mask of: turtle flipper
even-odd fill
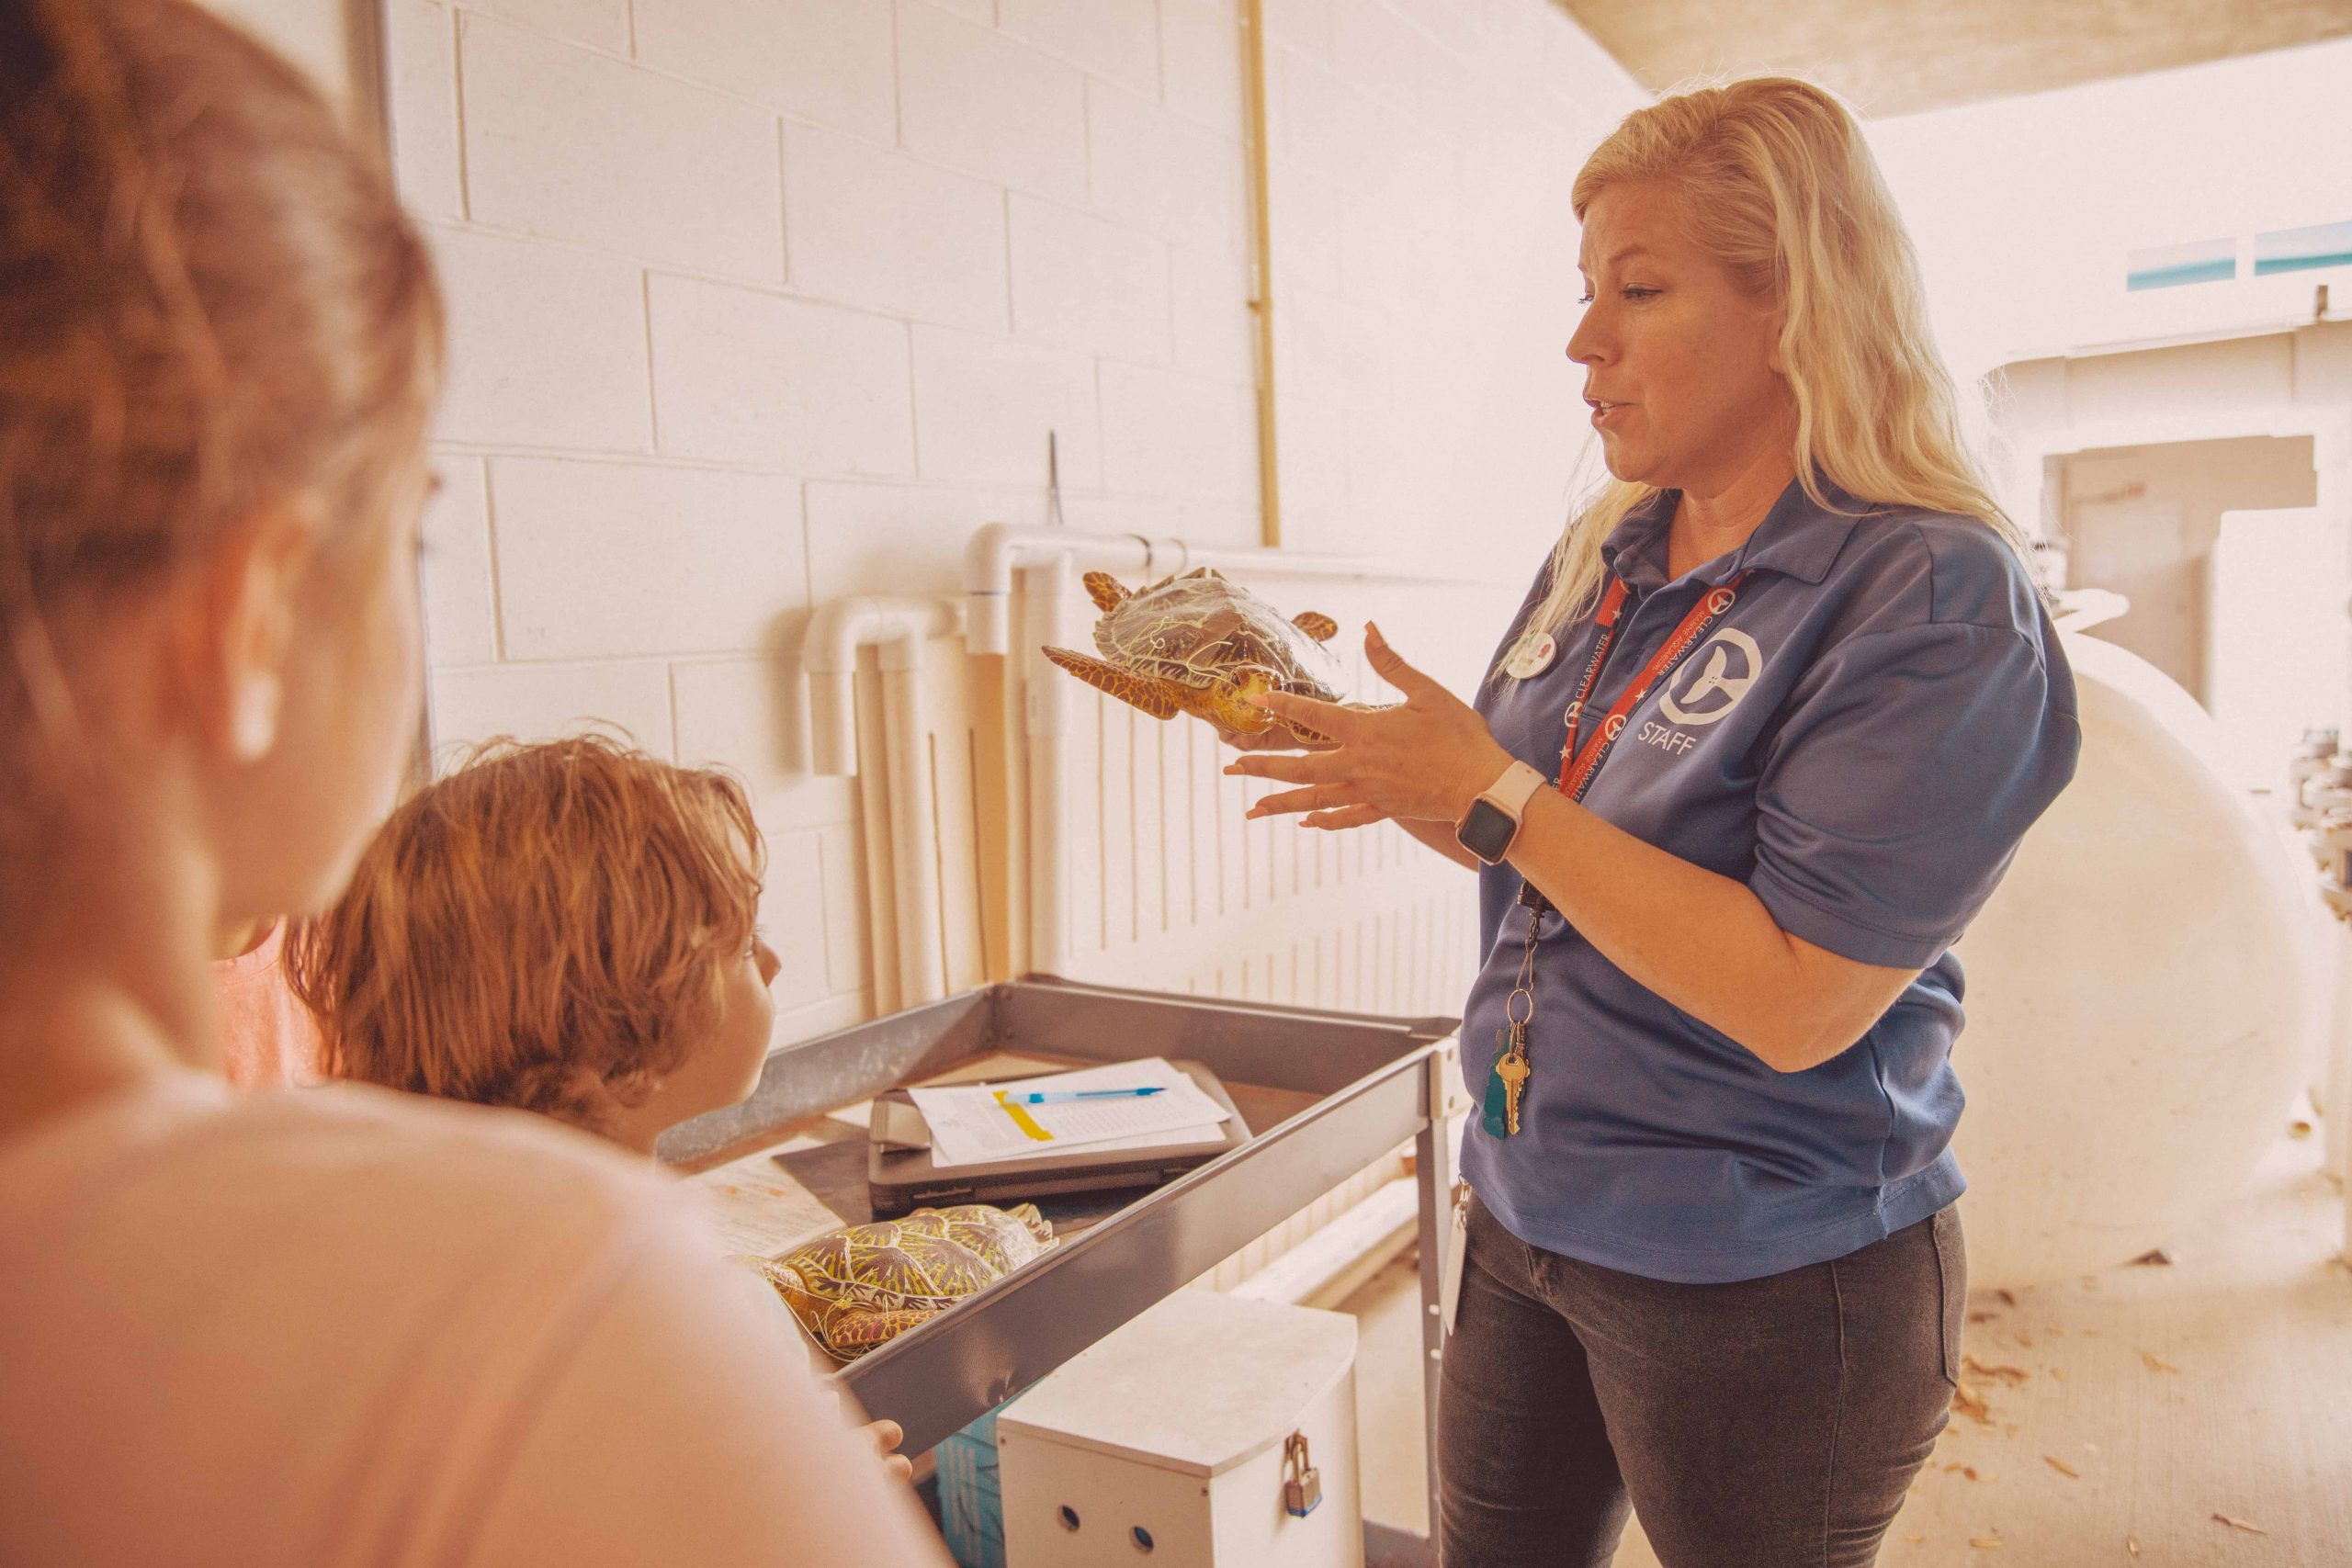
[[[1329,736],[1320,731],[1293,721],[1281,720],[1277,722],[1287,728],[1294,736],[1309,746],[1334,746],[1338,744],[1336,738]]]
[[[1333,618],[1322,614],[1309,611],[1302,613],[1293,617],[1293,624],[1310,639],[1317,643],[1329,641],[1338,633],[1338,624]]]
[[[1130,592],[1107,572],[1091,570],[1083,574],[1082,581],[1091,597],[1100,611],[1107,614],[1114,610],[1131,596]]]
[[[854,1359],[937,1315],[937,1309],[854,1306],[836,1314],[828,1326],[824,1343],[828,1351],[842,1360]]]
[[[1148,679],[1116,668],[1105,662],[1053,646],[1042,649],[1051,662],[1102,691],[1159,719],[1171,719],[1180,709],[1179,700],[1169,682]]]

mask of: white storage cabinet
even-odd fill
[[[1357,1466],[1354,1387],[1355,1321],[1348,1315],[1185,1289],[1136,1318],[1049,1376],[1001,1416],[997,1425],[1007,1568],[1362,1568],[1363,1546]],[[1320,1500],[1304,1518],[1285,1510],[1285,1451],[1293,1434],[1303,1435],[1320,1483]]]

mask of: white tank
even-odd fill
[[[2300,868],[2211,761],[2221,732],[2181,687],[2135,654],[2086,635],[2064,637],[2075,672],[2084,734],[2077,778],[2023,840],[2010,871],[1957,950],[1966,971],[1966,1024],[1954,1056],[1969,1101],[1954,1144],[1971,1187],[1963,1206],[1973,1285],[2017,1288],[2120,1265],[2175,1238],[2188,1224],[2234,1198],[2263,1152],[2280,1135],[2316,1032],[2312,915]]]

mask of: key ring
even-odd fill
[[[1522,985],[1515,987],[1507,999],[1506,1008],[1506,1021],[1508,1024],[1522,1026],[1532,1021],[1534,1001],[1532,989]],[[1522,1017],[1517,1010],[1523,998],[1527,1010]]]

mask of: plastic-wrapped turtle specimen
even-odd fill
[[[774,1258],[753,1259],[811,1338],[836,1359],[851,1361],[910,1329],[1057,1245],[1051,1227],[1034,1205],[1024,1203],[1008,1211],[986,1205],[960,1205],[943,1210],[919,1209],[899,1220],[846,1226],[814,1238]]]
[[[1102,614],[1092,630],[1100,659],[1049,646],[1043,650],[1050,661],[1114,696],[1163,720],[1186,712],[1233,733],[1256,733],[1283,722],[1244,700],[1248,694],[1275,690],[1336,703],[1340,669],[1323,645],[1337,633],[1337,623],[1313,611],[1286,619],[1259,597],[1206,567],[1131,592],[1106,572],[1087,572],[1082,580]],[[1309,743],[1326,743],[1329,738],[1292,724],[1292,732]]]

